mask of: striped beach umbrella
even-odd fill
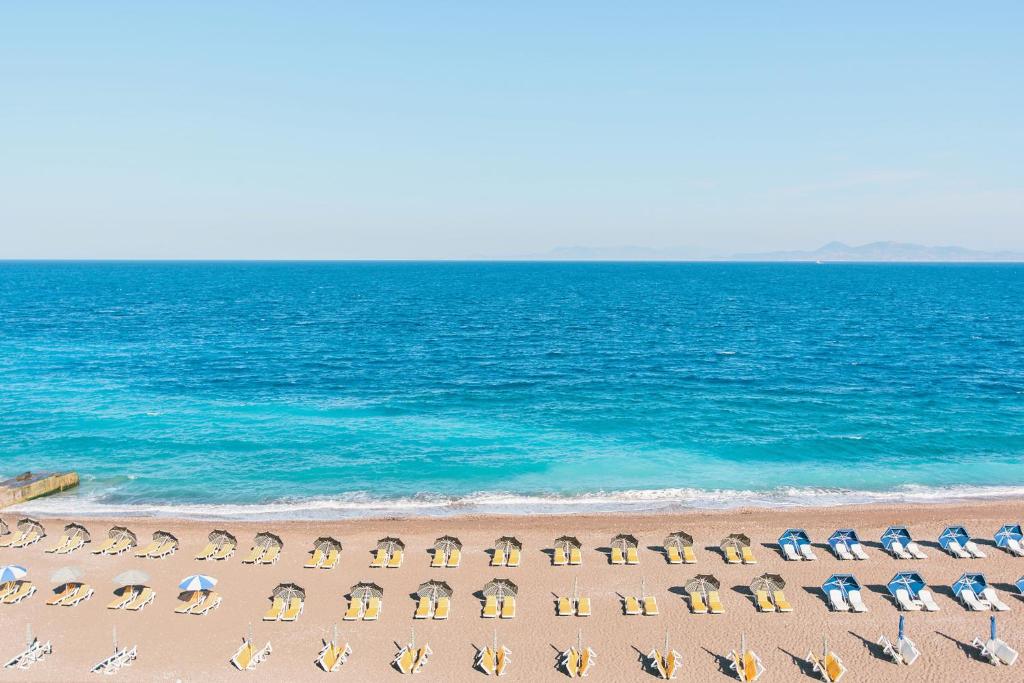
[[[206,575],[200,575],[198,574],[189,576],[182,580],[179,585],[180,589],[188,591],[210,590],[219,582],[216,578]]]
[[[0,567],[0,582],[7,582],[20,580],[28,574],[27,569],[19,565],[7,565]]]

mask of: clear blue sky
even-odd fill
[[[1024,250],[1024,2],[745,3],[477,2],[382,3],[136,2],[7,2],[0,11],[0,257],[219,258],[455,258],[533,254],[566,245],[634,245],[704,254],[817,246],[834,239],[857,243],[881,239]]]

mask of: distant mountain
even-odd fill
[[[1024,262],[1024,254],[1004,251],[996,252],[979,251],[957,246],[927,246],[918,244],[880,241],[858,246],[851,246],[841,242],[831,242],[813,251],[777,251],[773,252],[736,254],[723,260],[755,261],[888,262]]]

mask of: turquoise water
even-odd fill
[[[395,512],[437,513],[717,507],[752,501],[774,505],[1020,494],[1024,483],[1024,265],[328,263],[0,263],[0,475],[29,469],[76,468],[85,476],[78,493],[30,503],[28,510],[324,517]]]

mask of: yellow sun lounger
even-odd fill
[[[563,547],[555,547],[552,562],[553,566],[564,566],[568,564],[568,561]]]
[[[498,616],[498,604],[496,596],[486,596],[482,614],[482,618],[494,618]]]
[[[610,564],[621,565],[625,564],[625,559],[622,552],[622,549],[618,547],[613,547],[611,550],[610,560]]]
[[[5,547],[11,547],[25,535],[22,531],[22,533],[12,532],[6,538],[0,539],[0,548]]]
[[[374,621],[378,620],[382,609],[382,600],[377,597],[371,596],[368,601],[367,607],[363,616],[363,620],[370,621]]]
[[[655,616],[659,614],[659,612],[655,596],[645,596],[643,599],[643,606],[644,614],[648,616]]]
[[[92,596],[94,590],[89,584],[79,584],[76,591],[62,602],[60,606],[66,606],[71,607],[80,603],[84,600]]]
[[[64,600],[68,598],[76,592],[78,588],[77,584],[68,583],[63,586],[64,590],[59,592],[52,598],[46,602],[47,605],[52,606],[60,605]]]
[[[142,588],[138,595],[129,603],[125,607],[126,610],[135,611],[139,611],[148,605],[155,597],[155,591],[151,588],[147,586]]]
[[[639,563],[639,559],[638,552],[637,548],[631,546],[626,549],[626,559],[625,557],[626,564],[635,565]]]
[[[147,545],[139,548],[134,554],[134,556],[139,558],[146,557],[160,549],[164,543],[159,540],[154,540]]]
[[[446,566],[449,568],[455,568],[459,567],[461,560],[461,551],[457,548],[453,548],[450,552],[447,561]]]
[[[80,536],[73,537],[68,544],[56,551],[57,554],[67,554],[79,549],[85,545],[85,540],[83,536],[79,535]]]
[[[731,546],[727,546],[725,549],[726,562],[730,564],[736,564],[741,562],[740,558],[737,552],[735,547]]]
[[[36,589],[32,582],[28,581],[23,581],[18,584],[16,589],[5,596],[2,601],[5,604],[16,604],[36,593]]]
[[[577,616],[582,617],[587,617],[591,615],[591,603],[589,597],[579,597],[577,605]]]
[[[430,566],[433,568],[440,568],[445,566],[445,551],[441,548],[435,548],[433,553],[433,557]]]
[[[507,561],[506,556],[504,550],[499,548],[500,549],[495,549],[493,556],[492,555],[490,566],[505,566]]]
[[[236,544],[230,543],[225,543],[217,549],[209,559],[214,560],[224,560],[230,557],[234,552],[236,548]]]
[[[516,617],[516,601],[514,597],[508,596],[503,598],[501,612],[501,619],[510,619]]]
[[[707,595],[708,603],[711,614],[723,614],[725,610],[720,599],[718,591],[709,591]]]
[[[253,546],[250,550],[248,555],[242,559],[242,564],[255,564],[259,562],[263,555],[267,550],[265,546]]]
[[[393,552],[386,566],[388,568],[399,568],[402,564],[404,552],[400,548],[396,548]]]
[[[582,561],[582,557],[581,550],[575,547],[571,547],[569,557],[569,564],[574,566],[581,565]]]
[[[683,551],[683,559],[685,563],[690,564],[696,563],[696,560],[693,548],[690,546],[683,546],[682,553]]]
[[[489,646],[480,651],[478,665],[487,675],[490,675],[496,671],[495,654]]]
[[[350,601],[347,609],[343,616],[343,620],[349,621],[358,620],[362,617],[364,607],[364,602],[360,599],[352,598]]]
[[[336,567],[340,558],[340,552],[338,549],[332,548],[329,552],[326,559],[320,568],[322,569],[329,570]]]
[[[432,613],[432,602],[428,596],[421,596],[419,599],[417,608],[414,614],[414,619],[427,619],[431,617]]]
[[[781,590],[773,592],[773,596],[776,606],[780,612],[792,612],[793,608],[786,598],[783,592]]]
[[[108,537],[102,544],[92,551],[92,554],[104,554],[114,546],[116,542],[116,539],[112,537]]]
[[[374,558],[370,565],[371,568],[384,568],[388,561],[388,555],[386,549],[382,548],[377,550]]]
[[[450,611],[450,598],[441,596],[438,600],[433,618],[436,620],[445,620],[448,618]]]
[[[742,560],[744,564],[756,564],[757,562],[749,546],[743,546],[741,549],[742,556]]]
[[[758,609],[762,612],[775,612],[776,608],[769,597],[768,592],[764,590],[759,590],[755,593]]]
[[[691,611],[696,614],[708,614],[708,608],[704,601],[703,596],[698,592],[694,591],[689,593]]]
[[[106,554],[111,555],[118,555],[129,550],[132,546],[133,541],[127,536],[116,542],[116,543],[106,551]]]
[[[264,565],[273,565],[279,559],[281,551],[281,546],[275,546],[268,547],[258,562]]]
[[[519,548],[513,546],[510,551],[507,562],[507,567],[517,567],[520,565],[521,557],[521,552]]]
[[[177,542],[173,540],[168,539],[155,550],[151,552],[149,556],[153,558],[162,558],[174,552],[177,548]]]
[[[296,621],[300,614],[302,613],[304,605],[304,601],[300,598],[296,596],[291,598],[287,608],[281,617],[281,621]]]
[[[174,611],[178,614],[185,614],[190,612],[195,607],[202,603],[204,595],[201,591],[193,591],[191,597],[184,601],[181,601]]]
[[[217,549],[217,547],[214,543],[210,542],[195,556],[195,560],[206,560],[210,559]]]
[[[416,657],[416,653],[411,647],[404,647],[395,660],[395,664],[402,674],[408,674],[412,672]]]
[[[121,609],[123,608],[134,600],[138,593],[134,588],[128,587],[121,589],[122,591],[120,595],[115,595],[115,599],[108,603],[107,608],[110,609]]]
[[[558,597],[557,602],[557,610],[556,612],[557,616],[573,616],[574,612],[571,600],[567,597]]]
[[[669,564],[682,564],[683,560],[677,547],[673,545],[667,547],[667,560]]]
[[[44,552],[49,553],[57,553],[61,551],[66,546],[71,542],[71,537],[66,534],[61,536],[56,546],[45,550]]]
[[[315,548],[312,554],[310,561],[304,564],[304,568],[316,569],[321,567],[325,560],[325,555],[319,548]]]
[[[25,547],[33,544],[42,538],[38,531],[31,530],[15,542],[12,547],[19,548]]]
[[[282,597],[275,597],[270,608],[265,613],[262,618],[265,621],[276,621],[280,619],[285,609],[285,603]]]
[[[624,613],[627,615],[640,615],[642,611],[639,601],[635,596],[627,596],[624,600]]]

